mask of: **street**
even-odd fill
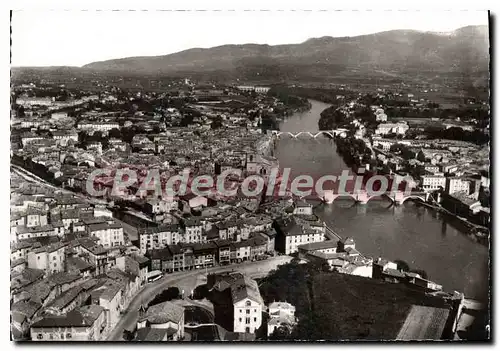
[[[206,273],[214,273],[235,270],[239,271],[253,278],[258,278],[267,275],[270,270],[274,269],[281,264],[287,263],[293,259],[289,256],[275,256],[262,261],[246,262],[225,266],[219,266],[206,269],[200,269],[189,271],[166,274],[163,278],[155,282],[145,285],[132,300],[127,309],[117,324],[106,339],[110,341],[122,340],[123,329],[132,329],[136,323],[138,318],[138,311],[141,304],[146,304],[151,300],[159,293],[170,286],[174,286],[178,287],[180,291],[184,290],[185,296],[189,295],[195,287],[206,282]],[[11,165],[14,172],[28,181],[36,183],[57,190],[61,190],[66,193],[71,193],[88,201],[93,200],[81,194],[56,187],[44,180],[16,165]],[[130,239],[135,238],[137,234],[130,230],[129,226],[123,225]]]
[[[138,311],[141,304],[147,305],[156,295],[165,289],[172,286],[176,286],[187,295],[203,280],[198,277],[203,276],[207,273],[217,273],[225,271],[239,271],[251,277],[262,277],[279,265],[287,263],[291,261],[292,257],[288,256],[276,256],[263,261],[249,262],[225,266],[219,266],[206,269],[201,269],[183,272],[176,272],[167,274],[161,279],[153,283],[147,284],[132,300],[128,308],[122,316],[120,320],[108,336],[107,341],[118,341],[123,340],[122,337],[124,329],[133,329],[138,320]]]

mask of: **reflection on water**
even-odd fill
[[[332,204],[321,204],[316,207],[315,212],[342,236],[349,236],[355,239],[357,247],[362,253],[374,257],[382,257],[392,260],[400,259],[408,263],[411,268],[425,270],[431,280],[443,285],[444,290],[449,291],[457,290],[463,292],[469,297],[486,299],[488,291],[488,249],[472,240],[461,232],[461,228],[452,219],[409,200],[400,206],[392,206],[387,199],[373,199],[365,205],[359,205],[348,199],[338,199]],[[308,174],[314,177],[319,177],[326,174],[339,174],[347,167],[337,153],[333,141],[324,137],[314,139],[307,137],[294,139],[281,136],[277,146],[276,155],[280,162],[280,167],[290,167],[292,176],[300,174]],[[329,105],[312,101],[312,111],[298,114],[282,122],[279,130],[292,132],[307,131],[316,131],[320,112]]]

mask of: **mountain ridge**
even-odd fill
[[[400,71],[425,70],[429,71],[474,72],[488,70],[489,52],[488,26],[467,26],[448,33],[424,32],[413,30],[395,30],[350,37],[337,37],[325,36],[318,38],[311,38],[301,43],[272,45],[264,44],[229,44],[206,48],[192,48],[168,55],[150,56],[138,56],[93,62],[81,67],[101,71],[134,71],[146,73],[171,73],[182,71],[206,72],[219,70],[245,76],[250,71],[257,73],[279,68],[289,71],[294,71],[305,68],[323,74],[332,75],[341,70],[347,71],[354,69],[386,69]]]

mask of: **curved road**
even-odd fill
[[[122,337],[124,329],[132,329],[136,323],[138,318],[138,311],[141,304],[146,304],[154,298],[159,293],[169,286],[178,286],[180,290],[189,291],[195,288],[197,284],[197,277],[206,273],[214,273],[233,270],[237,270],[254,278],[262,277],[268,274],[270,270],[275,269],[278,265],[290,262],[293,257],[287,256],[275,256],[262,261],[247,262],[225,266],[219,266],[207,269],[201,269],[189,271],[177,272],[167,274],[161,279],[155,282],[145,285],[134,297],[125,311],[120,320],[115,326],[106,339],[109,341],[118,341],[123,340]],[[93,199],[84,195],[65,189],[60,188],[53,185],[19,166],[11,164],[11,169],[17,174],[26,180],[64,192],[73,194],[91,203]]]
[[[206,269],[208,270],[201,269],[189,271],[166,274],[163,278],[155,282],[147,284],[132,300],[124,314],[114,328],[107,337],[107,341],[121,341],[124,329],[132,329],[137,322],[139,308],[142,304],[146,304],[154,298],[158,293],[171,286],[181,286],[187,283],[194,285],[190,280],[206,273],[217,273],[227,271],[236,270],[252,277],[259,277],[267,274],[270,270],[275,269],[278,265],[287,263],[291,261],[292,257],[288,256],[276,256],[263,261],[247,262],[225,266],[219,266]]]

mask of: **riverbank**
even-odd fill
[[[355,240],[357,249],[370,257],[383,257],[391,261],[406,260],[413,268],[426,271],[431,279],[442,284],[445,291],[463,291],[465,296],[487,302],[489,294],[489,251],[487,247],[476,242],[464,234],[464,230],[454,218],[439,214],[435,209],[419,206],[415,202],[409,201],[400,206],[389,206],[385,201],[371,201],[364,206],[354,205],[351,200],[338,200],[331,204],[324,204],[315,208],[315,213],[342,237],[350,236]],[[333,140],[325,138],[296,138],[280,137],[276,144],[275,156],[278,160],[281,169],[290,168],[292,177],[304,174],[310,175],[315,179],[327,174],[336,175],[349,168],[338,154]],[[330,105],[311,99],[312,106],[311,110],[288,118],[280,124],[280,131],[296,133],[303,131],[317,132],[320,113]]]
[[[351,169],[355,173],[357,173],[358,168],[368,162],[368,148],[363,140],[354,138],[348,139],[343,139],[335,138],[334,141],[337,147],[336,152],[342,157],[344,161]],[[472,238],[477,242],[488,247],[489,239],[489,229],[471,222],[466,218],[461,217],[445,208],[440,205],[431,204],[424,202],[420,202],[426,207],[436,211],[447,215],[460,222],[466,229],[464,232],[468,237]],[[356,161],[363,160],[360,162]]]
[[[462,225],[467,228],[467,233],[464,232],[468,237],[475,240],[476,242],[486,246],[487,248],[489,245],[489,239],[490,233],[488,228],[480,226],[470,222],[465,218],[459,216],[446,209],[439,205],[436,205],[423,202],[420,202],[420,204],[437,212],[442,213],[458,221]],[[487,233],[488,234],[483,234],[483,231]]]

